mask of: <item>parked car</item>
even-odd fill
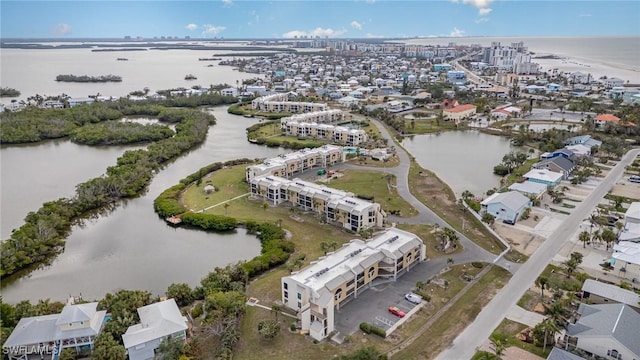
[[[630,182],[639,183],[640,183],[640,176],[636,175],[632,175],[629,179]]]
[[[394,306],[390,306],[388,309],[389,312],[396,316],[401,317],[401,318],[405,316],[405,313],[398,308]]]
[[[405,295],[405,299],[412,303],[416,304],[420,304],[422,300],[422,299],[420,296],[413,293],[408,293]]]

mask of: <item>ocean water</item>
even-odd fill
[[[523,41],[530,51],[541,54],[553,54],[623,69],[640,72],[640,37],[635,36],[627,37],[471,37],[449,38],[424,38],[407,40],[406,43],[429,45],[447,45],[452,42],[461,45],[479,44],[483,46],[488,46],[493,42],[501,42],[504,46],[514,42]]]

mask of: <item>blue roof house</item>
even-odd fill
[[[515,191],[508,191],[510,192],[498,193],[494,193],[486,199],[481,202],[481,214],[489,213],[494,216],[496,220],[511,224],[515,224],[515,223],[526,209],[532,206],[532,203],[530,199],[519,192]]]
[[[550,83],[546,85],[546,88],[547,92],[556,92],[561,90],[562,88],[562,86],[558,84],[554,83]]]

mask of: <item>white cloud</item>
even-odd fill
[[[71,26],[65,23],[61,23],[56,25],[51,29],[51,34],[55,36],[65,36],[71,34]]]
[[[233,5],[233,0],[222,0],[223,6],[225,7],[229,7]]]
[[[479,10],[479,15],[482,16],[489,14],[492,10],[491,8],[482,8],[480,9]]]
[[[218,34],[226,29],[226,27],[222,26],[215,26],[210,24],[207,24],[203,25],[203,30],[202,35],[207,35],[214,36]]]
[[[465,32],[464,30],[459,29],[456,27],[454,27],[454,28],[449,35],[451,37],[460,37],[464,36]]]
[[[464,4],[469,4],[474,7],[478,9],[480,17],[488,14],[492,11],[491,6],[494,0],[462,0],[463,5]],[[460,0],[451,0],[452,3],[460,3]]]
[[[193,31],[197,29],[198,27],[198,25],[192,23],[185,25],[185,29],[190,30],[188,31]]]
[[[362,24],[357,21],[353,20],[350,24],[352,28],[360,30],[362,29]]]
[[[479,18],[474,21],[474,22],[478,24],[488,22],[489,20],[488,18],[484,17],[480,18]]]
[[[283,34],[282,37],[286,38],[303,37],[305,36],[310,37],[334,37],[339,36],[347,32],[344,29],[340,30],[336,30],[329,28],[324,29],[319,27],[311,31],[294,30]]]

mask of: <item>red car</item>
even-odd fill
[[[388,311],[394,315],[395,315],[402,318],[403,317],[405,316],[405,313],[398,308],[394,306],[390,306],[388,309]]]

